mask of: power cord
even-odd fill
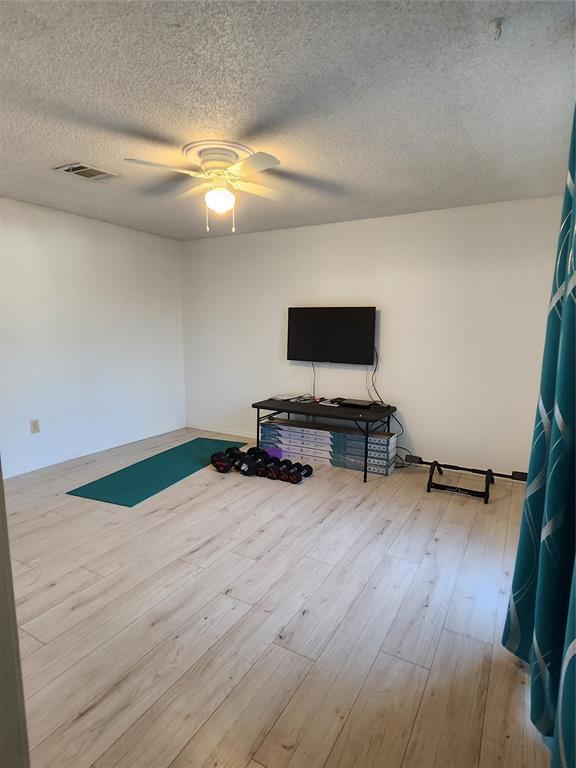
[[[376,361],[371,376],[371,383],[368,385],[368,366],[366,366],[366,374],[365,378],[367,391],[370,398],[373,398],[372,389],[378,398],[374,401],[386,405],[377,388],[375,380],[379,365],[379,356],[377,348],[374,345],[374,350]],[[397,435],[397,439],[401,438],[405,433],[405,429],[402,423],[396,415],[392,413],[392,419],[398,424],[400,431]],[[409,466],[401,456],[397,456],[396,458],[400,463],[396,464],[397,468],[402,468]],[[407,455],[413,455],[409,449],[403,446],[397,445],[396,450],[400,450],[405,451]]]
[[[394,420],[399,426],[401,430],[401,431],[398,435],[397,433],[397,438],[398,438],[402,437],[405,431],[404,427],[400,420],[397,418],[395,414],[392,414],[392,417]]]
[[[385,403],[378,390],[376,386],[375,379],[378,370],[379,364],[379,356],[376,347],[374,347],[374,351],[376,356],[376,363],[372,373],[371,380],[371,385],[373,389],[377,396],[377,401],[385,405]]]
[[[405,461],[405,457],[403,457],[397,454],[395,458],[397,462],[401,462],[394,465],[399,469],[411,466],[410,464]],[[396,451],[401,450],[405,451],[407,455],[413,455],[411,451],[405,447],[396,445]]]
[[[375,381],[379,366],[379,355],[376,347],[374,345],[374,350],[376,361],[371,376],[371,383],[368,385],[368,366],[366,366],[366,374],[365,378],[366,388],[369,396],[373,402],[377,402],[386,405],[377,388]],[[376,397],[373,396],[375,392]]]

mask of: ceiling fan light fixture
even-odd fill
[[[273,188],[251,181],[253,176],[279,165],[279,159],[264,152],[254,152],[246,146],[232,142],[214,141],[201,141],[184,146],[183,153],[187,158],[190,154],[199,165],[193,169],[167,165],[135,158],[124,158],[128,162],[158,170],[162,169],[189,176],[203,181],[188,189],[183,194],[203,195],[205,204],[206,232],[210,232],[209,219],[209,211],[220,215],[231,212],[232,232],[235,232],[235,191],[275,200],[281,199],[281,193]]]
[[[228,189],[221,187],[216,187],[207,191],[205,195],[205,205],[213,212],[221,214],[225,213],[233,209],[235,204],[235,194]]]

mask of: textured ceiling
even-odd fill
[[[258,180],[283,188],[289,194],[282,204],[240,195],[237,207],[237,232],[248,232],[556,194],[562,191],[574,94],[574,3],[565,2],[350,2],[0,2],[1,88],[0,195],[179,239],[205,237],[202,199],[174,196],[189,181],[123,162],[128,156],[183,166],[182,145],[195,140],[214,138],[240,141],[280,158],[282,173],[263,173]],[[50,169],[71,162],[89,163],[120,175],[101,183],[70,177]],[[228,219],[214,224],[211,236],[230,233]],[[489,22],[498,16],[504,19],[499,40]]]

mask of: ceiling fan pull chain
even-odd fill
[[[206,203],[205,202],[205,206],[206,224],[206,231],[208,232],[210,231],[209,222],[209,218],[208,207]]]
[[[232,233],[234,233],[236,232],[235,225],[235,203],[232,209]]]

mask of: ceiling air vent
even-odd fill
[[[113,177],[117,175],[88,165],[77,163],[67,165],[58,167],[54,169],[69,174],[92,180],[100,180]]]

